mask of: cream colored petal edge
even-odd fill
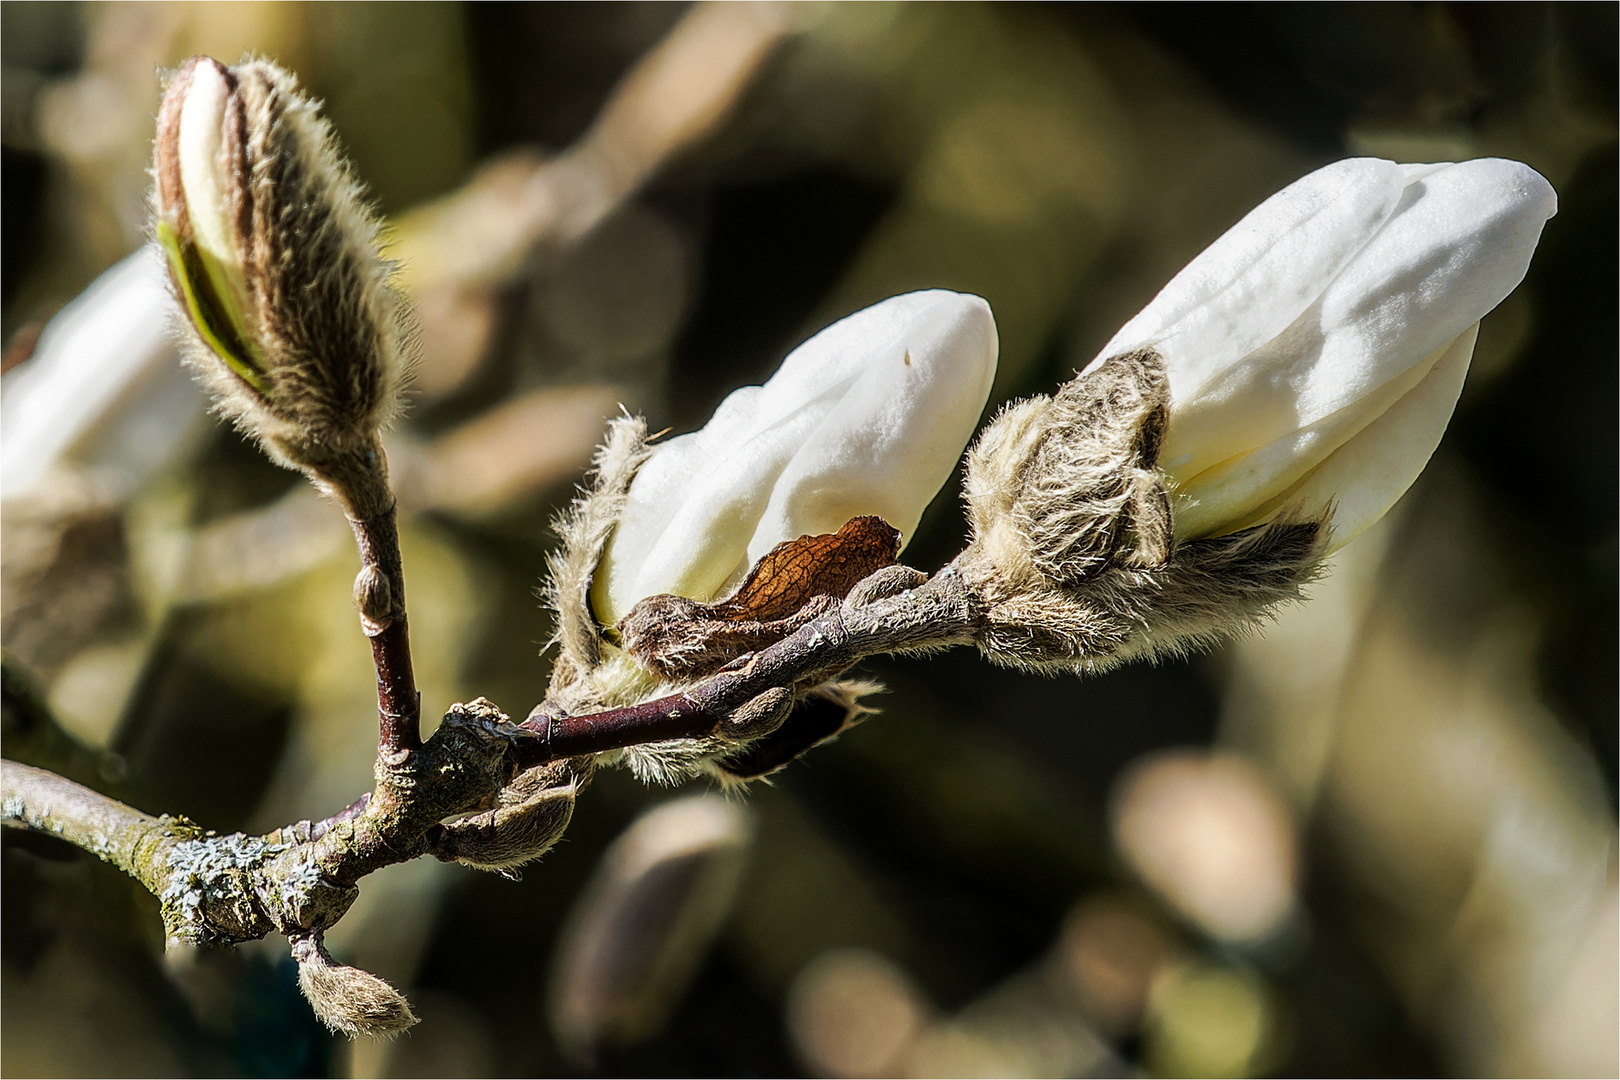
[[[230,87],[213,62],[205,60],[195,64],[181,113],[178,147],[181,178],[188,216],[199,248],[224,264],[234,266],[239,260],[234,234],[229,224],[224,176],[223,128]]]
[[[1451,348],[1449,342],[1412,366],[1395,374],[1387,383],[1335,412],[1245,452],[1236,454],[1190,477],[1178,477],[1174,469],[1165,469],[1176,486],[1175,521],[1177,539],[1186,540],[1236,531],[1265,518],[1281,494],[1286,494],[1422,382]]]
[[[1382,517],[1414,483],[1438,447],[1460,396],[1480,328],[1476,322],[1456,339],[1421,382],[1338,451],[1300,485],[1287,504],[1310,516],[1333,506],[1331,550],[1337,551]]]

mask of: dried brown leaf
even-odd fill
[[[665,678],[700,677],[719,669],[738,656],[779,641],[810,620],[836,607],[863,578],[894,564],[900,545],[900,533],[876,515],[853,518],[835,533],[801,537],[776,546],[756,563],[733,596],[710,604],[666,594],[642,599],[617,626],[625,647],[633,656]]]

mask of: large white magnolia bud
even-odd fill
[[[908,539],[925,508],[953,470],[979,419],[994,377],[999,343],[988,303],[976,296],[934,289],[893,297],[831,325],[794,350],[765,385],[738,389],[723,402],[705,428],[658,445],[638,471],[593,585],[591,603],[600,622],[611,626],[646,596],[670,593],[703,601],[713,599],[779,543],[805,535],[834,533],[856,516],[877,515]]]
[[[1322,557],[1381,517],[1417,477],[1438,444],[1461,389],[1481,319],[1520,282],[1557,197],[1544,179],[1523,164],[1489,159],[1454,165],[1405,165],[1361,158],[1322,168],[1269,199],[1197,257],[1058,394],[1012,405],[988,427],[970,455],[966,492],[975,540],[959,562],[985,603],[980,645],[993,659],[1020,667],[1095,670],[1136,656],[1173,654],[1252,627],[1317,573]]]
[[[1228,534],[1283,511],[1311,518],[1332,506],[1330,549],[1342,546],[1385,513],[1418,476],[1441,438],[1463,385],[1480,321],[1522,281],[1546,221],[1556,212],[1556,195],[1546,180],[1525,164],[1499,159],[1405,165],[1374,159],[1350,159],[1315,171],[1264,202],[1190,263],[1105,346],[1097,360],[1148,346],[1161,354],[1170,386],[1170,421],[1158,462],[1170,484],[1176,541]]]

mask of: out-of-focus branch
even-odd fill
[[[548,161],[513,159],[492,166],[464,189],[407,215],[399,222],[396,254],[404,264],[407,284],[412,289],[450,282],[464,288],[486,286],[515,271],[537,243],[563,247],[579,239],[673,158],[710,133],[729,115],[763,63],[791,29],[796,13],[793,4],[768,2],[712,3],[698,3],[657,47],[646,54],[620,83],[585,136],[566,152]]]
[[[523,268],[534,253],[561,254],[589,234],[669,162],[718,129],[733,112],[767,58],[793,29],[799,10],[790,3],[697,3],[658,46],[642,57],[620,83],[586,134],[573,146],[551,159],[526,150],[488,164],[462,189],[406,214],[395,223],[392,255],[401,265],[401,281],[417,308],[425,360],[414,376],[414,391],[427,400],[445,394],[461,382],[483,356],[496,323],[494,291]]]

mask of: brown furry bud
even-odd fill
[[[364,517],[388,508],[376,433],[395,411],[407,334],[404,302],[388,283],[392,268],[379,254],[378,223],[365,207],[359,186],[338,154],[330,126],[288,72],[264,60],[228,67],[206,57],[194,57],[168,83],[159,114],[155,156],[157,235],[168,256],[176,293],[186,314],[193,365],[224,412],[283,465],[301,469],[335,487]]]
[[[318,1018],[332,1030],[353,1038],[361,1036],[394,1037],[418,1022],[406,999],[383,979],[360,969],[337,963],[326,949],[320,935],[293,940],[292,952],[299,969],[299,986]]]
[[[957,562],[985,606],[979,645],[994,661],[1031,670],[1099,670],[1139,656],[1174,655],[1256,626],[1276,603],[1299,597],[1299,587],[1314,577],[1325,549],[1326,520],[1280,520],[1222,537],[1176,545],[1168,500],[1156,464],[1168,421],[1168,391],[1162,359],[1152,348],[1111,358],[1065,386],[1054,398],[1041,397],[1009,406],[983,433],[970,452],[965,490],[974,540]]]

